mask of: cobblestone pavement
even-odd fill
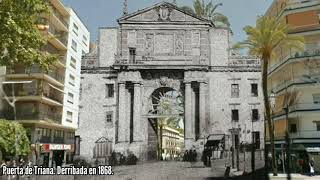
[[[107,177],[107,176],[102,177],[96,176],[91,179],[94,180],[102,179],[111,180],[181,180],[206,179],[207,177],[211,177],[220,173],[224,174],[224,168],[221,173],[217,171],[212,173],[211,168],[207,168],[203,166],[200,162],[192,164],[187,162],[178,162],[170,161],[168,162],[152,162],[134,166],[126,166],[114,167],[114,176]],[[88,177],[79,177],[79,176],[74,179],[79,180],[84,180]]]
[[[21,180],[85,180],[199,180],[203,180],[214,177],[223,177],[226,169],[226,161],[222,159],[223,160],[214,160],[212,168],[204,167],[202,162],[192,163],[188,162],[166,161],[149,162],[142,164],[131,166],[117,166],[113,168],[114,176],[40,176],[28,178],[18,178]],[[236,171],[235,169],[232,169],[230,174],[231,176],[238,175],[242,175],[242,170],[243,164],[240,160],[240,171]],[[251,169],[250,163],[247,162],[247,169]]]

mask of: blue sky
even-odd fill
[[[114,26],[118,25],[117,24],[116,19],[122,16],[123,2],[125,0],[63,0],[65,5],[74,9],[89,29],[91,36],[91,41],[95,41],[98,36],[98,27]],[[245,39],[245,34],[242,30],[244,26],[249,25],[254,25],[257,15],[263,15],[271,4],[273,0],[213,0],[214,4],[215,3],[223,2],[223,6],[218,8],[218,12],[222,13],[228,17],[234,34],[234,41],[237,41]],[[161,1],[162,0],[128,0],[128,5],[129,13],[133,12],[140,9],[150,6]],[[192,6],[194,0],[177,0],[178,5],[188,5]],[[211,0],[206,0],[204,1],[208,2]],[[166,0],[169,2],[172,0]]]

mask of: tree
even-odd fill
[[[42,50],[47,41],[46,39],[39,30],[41,24],[39,14],[49,13],[48,1],[38,0],[1,0],[0,5],[0,66],[6,66],[7,70],[13,68],[17,65],[22,65],[26,67],[29,67],[35,64],[39,65],[44,70],[49,70],[49,66],[57,60],[57,56]],[[11,99],[4,93],[5,100],[13,109],[14,119],[16,119],[16,112],[15,104],[18,99],[14,94],[14,83],[10,84],[12,89],[11,92]],[[42,25],[42,28],[47,27]]]
[[[158,118],[158,128],[157,126],[158,132],[158,136],[159,142],[158,149],[159,155],[158,153],[159,159],[161,159],[162,145],[162,139],[163,129],[166,125],[174,129],[180,129],[179,122],[181,119],[181,114],[183,114],[183,107],[182,96],[178,95],[178,96],[173,95],[173,91],[171,91],[172,95],[164,94],[160,93],[158,111],[158,115],[163,116],[163,117]]]
[[[46,40],[39,30],[37,25],[39,21],[39,14],[49,13],[49,7],[47,1],[39,0],[0,0],[0,5],[0,66],[6,66],[7,68],[11,68],[18,64],[21,64],[25,66],[30,66],[34,64],[38,64],[42,69],[48,70],[50,64],[51,64],[58,59],[56,57],[40,49],[46,44]]]
[[[5,120],[0,120],[0,151],[4,154],[12,156],[20,156],[18,155],[27,156],[30,151],[30,143],[28,138],[26,129],[20,124],[19,123]]]
[[[190,7],[188,6],[181,6],[180,9],[186,12],[191,14],[195,14],[194,10]]]
[[[288,35],[291,29],[289,25],[282,21],[278,21],[273,17],[263,16],[258,18],[255,27],[249,26],[245,27],[244,30],[248,36],[246,40],[235,45],[234,48],[248,48],[250,54],[260,57],[262,62],[262,83],[264,100],[265,112],[265,116],[268,126],[269,133],[270,137],[270,141],[272,157],[272,163],[273,173],[276,177],[277,171],[275,159],[274,140],[274,136],[271,116],[269,96],[268,95],[268,85],[267,81],[268,75],[268,66],[271,59],[272,58],[276,57],[275,50],[280,45],[285,48],[292,49],[300,50],[304,48],[304,38],[300,36],[296,36]]]
[[[217,24],[222,23],[229,27],[230,25],[228,18],[224,15],[220,13],[216,13],[216,9],[224,4],[220,3],[214,5],[212,1],[207,4],[206,4],[204,0],[195,0],[193,6],[196,15],[200,17],[206,18],[210,20],[214,23]]]

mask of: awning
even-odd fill
[[[221,141],[224,137],[224,135],[209,135],[208,139],[206,140],[211,141]]]

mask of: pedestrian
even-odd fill
[[[314,170],[314,158],[312,157],[313,158],[309,161],[310,171],[310,176],[314,176],[315,171]]]
[[[191,159],[195,162],[197,159],[197,153],[195,149],[193,151],[193,159]]]
[[[1,161],[0,170],[0,176],[2,176],[3,175],[2,171],[2,167],[6,166],[6,164],[4,160]]]
[[[189,155],[188,150],[185,150],[184,157],[183,156],[183,161],[188,161],[188,153]]]

